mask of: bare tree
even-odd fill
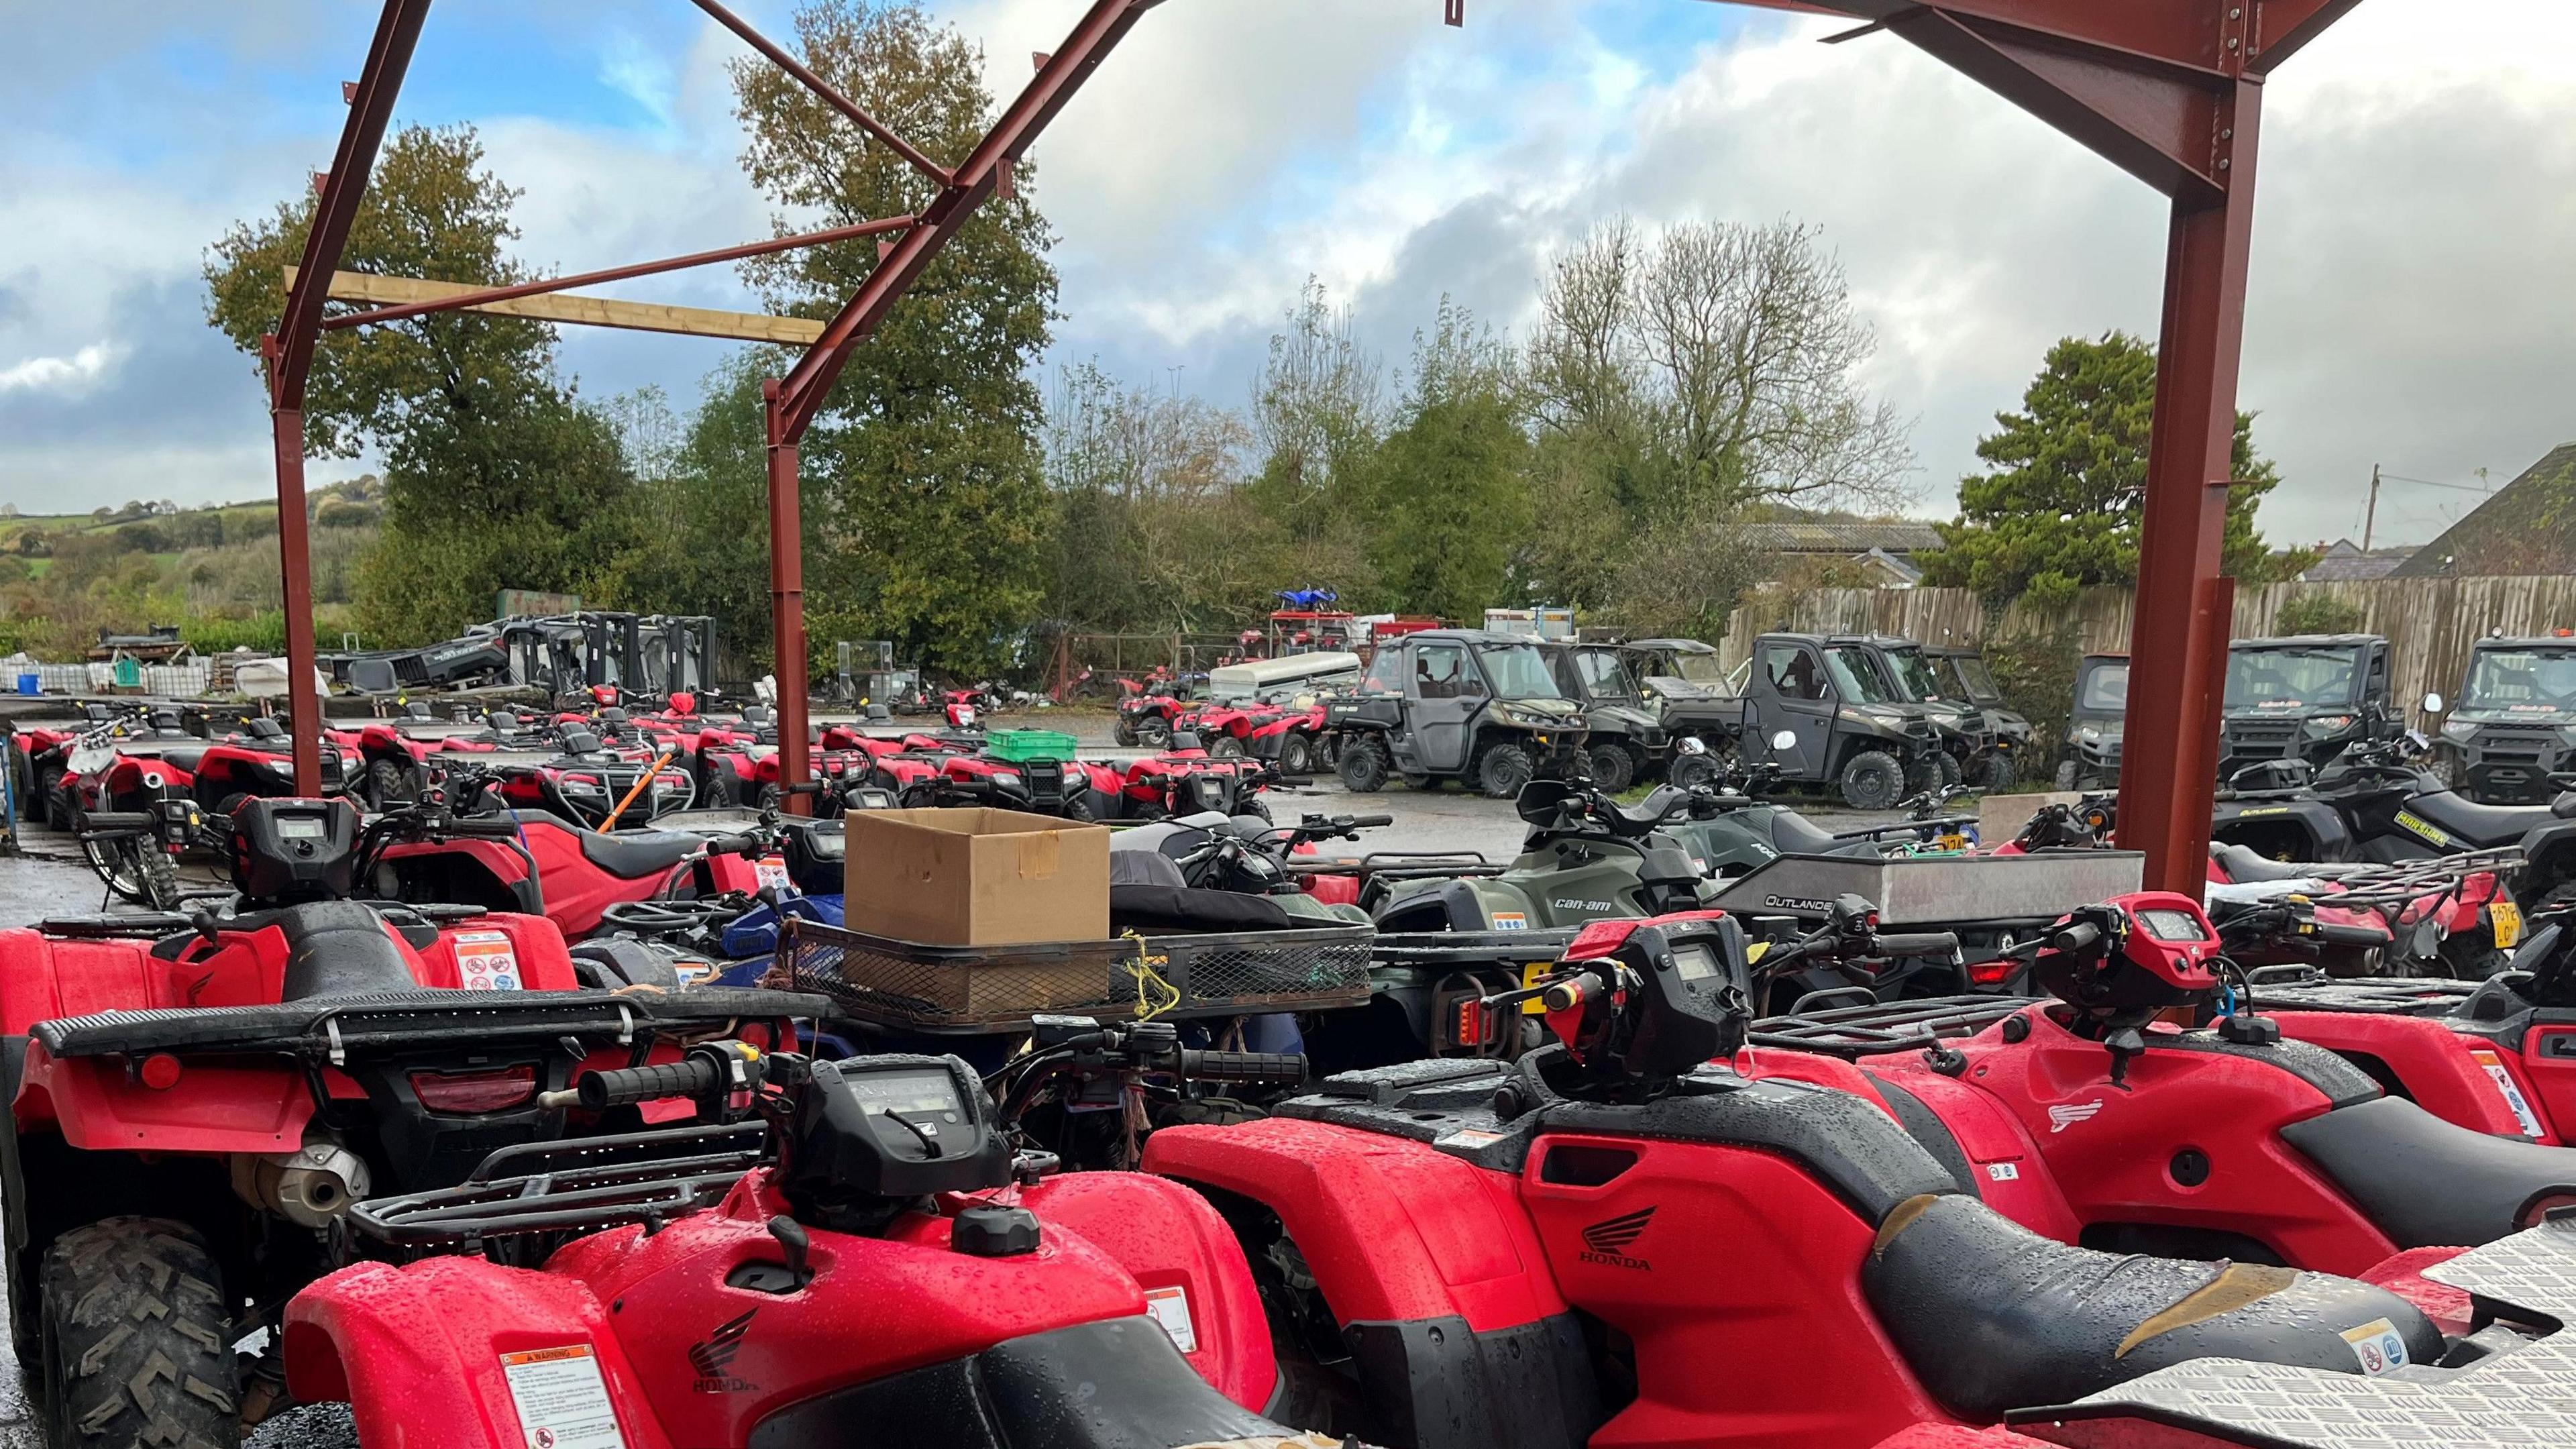
[[[1273,335],[1251,398],[1251,432],[1261,454],[1260,483],[1276,516],[1289,519],[1300,537],[1310,537],[1350,503],[1365,481],[1359,477],[1385,426],[1382,364],[1354,340],[1348,310],[1332,308],[1320,283],[1310,276],[1282,331]]]
[[[1808,227],[1786,222],[1756,228],[1729,223],[1684,223],[1643,244],[1625,219],[1601,225],[1556,262],[1529,371],[1538,413],[1551,428],[1620,442],[1635,428],[1657,480],[1645,503],[1730,509],[1768,502],[1817,507],[1890,507],[1904,499],[1912,464],[1907,421],[1863,392],[1856,374],[1875,352],[1874,334],[1853,312],[1842,270]]]

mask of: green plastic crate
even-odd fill
[[[1032,760],[1071,760],[1079,742],[1073,734],[1043,729],[1014,729],[991,732],[987,738],[987,753],[996,758],[1012,762],[1024,762]]]

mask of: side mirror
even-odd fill
[[[2429,692],[2422,698],[2421,707],[2426,714],[2441,714],[2445,708],[2445,701],[2442,695],[2437,692]]]
[[[1678,741],[1675,748],[1677,753],[1684,756],[1705,756],[1709,751],[1704,741],[1694,736],[1686,736]]]
[[[1784,729],[1773,734],[1770,738],[1771,747],[1776,751],[1785,751],[1795,748],[1798,742],[1796,734],[1792,731]]]

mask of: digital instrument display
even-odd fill
[[[861,1104],[864,1111],[872,1116],[893,1112],[909,1117],[924,1114],[957,1114],[963,1110],[952,1078],[945,1071],[921,1070],[907,1072],[844,1075],[844,1086]]]
[[[2209,937],[2196,916],[2189,912],[2169,909],[2149,909],[2138,912],[2138,920],[2151,938],[2164,942],[2206,941]]]
[[[322,840],[328,834],[325,820],[319,815],[279,815],[274,818],[275,833],[281,840]]]
[[[1715,952],[1708,943],[1695,941],[1682,943],[1671,947],[1678,975],[1685,981],[1696,981],[1719,977],[1724,973]]]

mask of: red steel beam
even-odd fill
[[[750,45],[795,80],[843,114],[932,180],[946,187],[951,181],[951,175],[788,53],[715,0],[694,0],[698,7]]]
[[[263,351],[268,360],[288,681],[289,720],[296,793],[320,796],[321,708],[315,680],[316,666],[304,476],[303,401],[323,307],[431,0],[385,0],[361,78],[349,93],[349,112],[330,170],[322,183],[296,283],[289,288],[281,322]]]
[[[897,300],[913,285],[976,209],[1005,183],[1010,168],[1155,0],[1096,0],[1061,47],[1040,61],[1036,75],[921,212],[918,223],[897,240],[788,377],[765,390],[772,553],[773,644],[777,667],[781,781],[791,787],[809,782],[806,640],[802,604],[802,573],[797,530],[800,517],[799,443],[854,348],[874,331]],[[805,797],[788,793],[782,803],[790,811],[805,812]]]
[[[420,315],[478,307],[504,301],[847,240],[912,227],[915,217],[900,216],[574,275],[490,288],[422,302],[401,304],[327,319],[320,325],[326,330],[393,322]]]

